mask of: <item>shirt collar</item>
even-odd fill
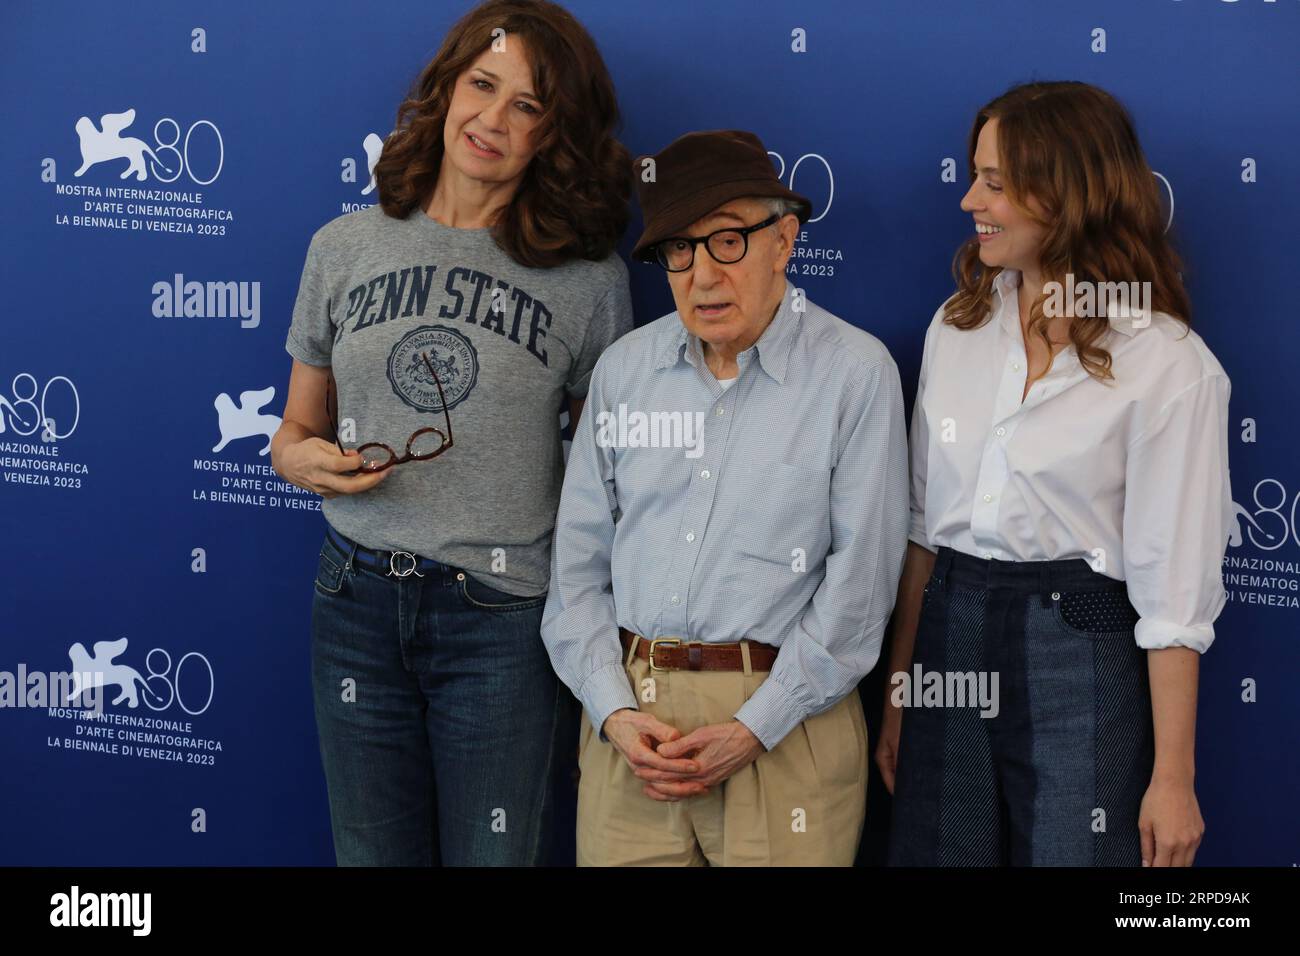
[[[1014,337],[1017,333],[1015,326],[1017,320],[1013,315],[1012,309],[1008,308],[1010,297],[1015,295],[1020,283],[1020,270],[1008,269],[1003,268],[993,280],[993,290],[999,301],[996,310],[1002,329]],[[1014,313],[1018,316],[1018,310]]]
[[[756,353],[760,365],[766,373],[776,381],[783,384],[793,343],[800,326],[800,316],[793,306],[794,285],[786,278],[785,290],[780,304],[775,315],[753,346],[739,354],[736,359],[743,369],[750,359],[752,353]],[[689,333],[678,316],[677,327],[669,335],[655,367],[660,368],[671,367],[681,361],[684,353],[688,363],[698,366],[702,361],[702,350],[699,338]]]
[[[1007,306],[1009,297],[1015,296],[1020,284],[1021,274],[1019,270],[1011,269],[1004,269],[994,278],[993,289],[999,300],[998,306]],[[1112,301],[1108,303],[1108,319],[1110,328],[1129,337],[1135,336],[1139,327],[1132,316],[1126,317],[1120,316],[1117,302]],[[995,307],[1002,327],[1008,334],[1016,334],[1011,309]],[[1151,324],[1149,315],[1146,324]]]

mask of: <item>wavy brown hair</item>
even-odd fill
[[[1190,326],[1190,303],[1179,274],[1182,265],[1167,236],[1155,175],[1147,164],[1130,115],[1111,94],[1083,82],[1035,82],[1013,88],[981,108],[970,132],[968,152],[972,181],[976,176],[974,159],[979,132],[990,119],[998,119],[999,169],[1009,201],[1047,229],[1040,253],[1041,280],[1064,283],[1071,272],[1076,282],[1151,282],[1151,311],[1162,311]],[[952,267],[958,290],[944,306],[945,321],[964,331],[979,326],[990,317],[993,282],[1001,268],[987,268],[979,260],[979,241],[973,236],[959,248]],[[1075,316],[1072,308],[1069,335],[1085,371],[1099,380],[1112,379],[1110,352],[1096,344],[1109,327],[1107,318]],[[1051,350],[1043,308],[1047,295],[1039,295],[1031,309],[1027,329],[1048,344],[1050,369]],[[1025,202],[1030,195],[1040,203],[1046,215],[1036,215]]]
[[[492,225],[493,239],[514,261],[529,267],[552,267],[577,258],[600,260],[611,254],[628,224],[632,157],[614,135],[621,120],[614,87],[604,62],[590,34],[566,9],[545,0],[490,0],[472,9],[450,29],[434,59],[427,65],[398,110],[395,130],[388,137],[374,171],[380,206],[389,217],[404,218],[431,196],[444,154],[443,132],[455,82],[492,43],[497,27],[524,42],[532,65],[534,86],[543,113],[531,134],[537,149],[512,200],[501,211]]]

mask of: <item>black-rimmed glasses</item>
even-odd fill
[[[654,246],[657,261],[667,272],[682,272],[692,268],[696,246],[703,243],[713,259],[721,264],[730,264],[740,261],[746,255],[749,235],[778,221],[782,216],[774,214],[761,222],[748,227],[720,229],[702,237],[673,236],[661,241]]]
[[[393,466],[413,460],[429,460],[441,454],[453,445],[449,411],[441,385],[426,351],[421,356],[436,386],[444,412],[446,431],[432,427],[424,427],[415,431],[407,441],[404,455],[399,458],[390,446],[380,442],[369,442],[356,449],[362,455],[362,463],[359,470],[365,472],[379,472]],[[339,441],[336,411],[331,409],[330,397],[333,390],[330,382],[327,378],[326,408],[335,442],[341,454],[347,453]]]

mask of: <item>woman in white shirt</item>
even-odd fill
[[[895,865],[1190,865],[1204,829],[1192,783],[1198,665],[1225,599],[1220,570],[1231,516],[1227,442],[1228,377],[1200,337],[1188,327],[1189,305],[1152,175],[1126,111],[1110,94],[1080,82],[1052,82],[1016,87],[979,111],[969,141],[972,186],[961,203],[976,229],[953,263],[959,290],[937,311],[928,329],[911,429],[912,482],[910,542],[896,608],[890,682],[876,760],[895,799],[889,860]]]

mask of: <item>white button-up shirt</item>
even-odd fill
[[[1198,334],[1176,319],[1155,311],[1144,328],[1132,318],[1110,318],[1110,331],[1097,342],[1111,353],[1113,380],[1104,384],[1087,375],[1072,344],[1054,355],[1050,372],[1034,382],[1022,403],[1028,367],[1017,298],[1020,273],[1006,269],[995,279],[991,320],[967,332],[944,323],[942,306],[927,329],[917,397],[911,424],[911,539],[932,550],[944,546],[985,559],[1032,561],[1083,558],[1098,572],[1127,583],[1128,596],[1140,616],[1135,637],[1143,649],[1182,645],[1204,653],[1214,638],[1213,624],[1227,599],[1220,574],[1232,515],[1227,439],[1230,379]]]

